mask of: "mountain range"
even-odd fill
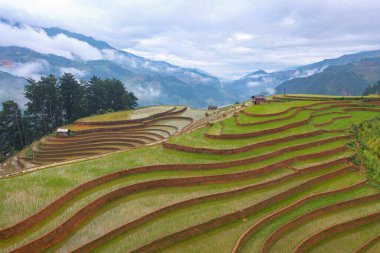
[[[28,77],[37,78],[51,74],[59,76],[66,72],[70,72],[79,79],[88,79],[94,75],[103,78],[116,78],[122,80],[129,90],[133,91],[138,98],[140,105],[162,104],[181,104],[196,107],[205,107],[211,104],[226,104],[248,99],[250,95],[280,93],[284,90],[288,93],[319,93],[326,94],[359,95],[368,84],[379,80],[379,64],[380,50],[364,52],[344,56],[334,59],[328,59],[312,64],[268,73],[263,70],[253,72],[237,80],[229,81],[222,81],[218,78],[201,70],[181,67],[162,61],[156,61],[141,57],[116,48],[103,41],[97,40],[91,37],[54,27],[50,28],[35,27],[6,20],[0,18],[0,28],[10,35],[0,38],[0,100],[13,99],[21,104],[25,103],[22,93]]]
[[[373,58],[364,58],[358,61],[340,65],[333,65],[328,67],[321,72],[307,77],[291,79],[282,83],[276,87],[276,93],[283,93],[283,92],[295,94],[318,94],[341,95],[362,95],[363,92],[368,85],[373,84],[380,80],[380,57],[375,57]]]
[[[376,65],[380,56],[380,50],[361,52],[342,56],[334,59],[328,59],[308,65],[268,73],[262,70],[254,72],[241,78],[241,79],[234,81],[231,85],[235,95],[239,96],[245,88],[254,88],[256,93],[270,94],[275,93],[284,93],[282,92],[298,94],[323,94],[346,95],[361,95],[366,86],[380,79],[378,76],[380,72],[375,70],[373,65],[371,69],[365,67],[372,64]],[[352,73],[349,77],[345,75],[349,68]],[[336,78],[340,78],[339,86],[335,85]],[[323,76],[326,78],[314,78]],[[358,86],[350,88],[351,85]],[[371,59],[366,63],[366,59]],[[355,82],[360,79],[360,83]],[[359,78],[357,76],[363,76]],[[347,71],[342,70],[347,69]]]

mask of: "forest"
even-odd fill
[[[122,81],[115,79],[104,79],[94,76],[88,81],[83,80],[79,81],[70,73],[64,73],[59,79],[53,75],[43,77],[38,81],[32,79],[28,79],[28,85],[26,85],[24,95],[27,101],[24,109],[13,100],[9,100],[2,103],[2,109],[0,112],[0,163],[14,153],[28,145],[34,140],[52,132],[58,127],[62,125],[71,123],[82,117],[109,112],[130,109],[137,107],[137,97],[131,92],[127,91]]]

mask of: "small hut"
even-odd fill
[[[253,95],[255,96],[251,96],[252,102],[254,105],[257,105],[261,103],[261,102],[265,102],[265,97],[261,95]]]
[[[60,137],[68,137],[70,136],[72,131],[70,129],[58,128],[56,131],[56,135]]]
[[[219,108],[217,106],[209,105],[208,108],[208,110],[215,110]]]

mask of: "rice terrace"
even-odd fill
[[[1,171],[0,252],[261,252],[377,252],[380,247],[380,197],[379,154],[374,143],[379,142],[380,100],[378,96],[349,97],[309,95],[277,95],[265,98],[264,102],[255,105],[250,101],[210,110],[191,109],[185,106],[158,106],[98,115],[79,119],[74,124],[60,127],[76,134],[48,135],[12,157]]]

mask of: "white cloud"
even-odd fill
[[[19,104],[22,109],[26,109],[26,106],[25,106],[27,102],[26,98],[23,96],[21,96],[19,95],[23,93],[23,89],[16,89],[10,88],[6,86],[5,87],[0,85],[0,103],[10,99],[15,101],[15,102]],[[0,106],[1,108],[1,104]]]
[[[256,0],[247,1],[243,0],[230,1],[210,0],[177,1],[167,0],[114,0],[111,5],[107,0],[93,1],[83,0],[50,1],[40,0],[1,0],[0,5],[0,16],[38,26],[56,26],[104,40],[118,48],[125,48],[139,55],[157,60],[162,60],[185,67],[193,67],[203,69],[210,73],[226,78],[234,78],[240,75],[244,75],[257,69],[276,70],[301,65],[358,51],[380,49],[380,20],[377,15],[380,11],[380,2],[376,0],[351,1],[347,0],[339,1],[326,0],[314,1],[292,0],[287,1],[271,0],[264,1]],[[101,52],[88,52],[84,49],[76,50],[52,46],[48,43],[44,42],[39,50],[52,51],[66,57],[74,57],[73,54],[86,54],[86,58],[113,57]],[[13,37],[26,41],[31,40],[30,44],[36,44],[37,38]],[[5,30],[0,30],[0,34],[7,34]]]
[[[158,68],[151,65],[149,61],[144,61],[144,63],[142,65],[143,67],[156,72],[159,72],[159,69]]]
[[[286,17],[280,21],[280,26],[287,27],[291,27],[295,25],[296,23],[296,19],[294,17],[290,16],[289,16],[287,17]]]
[[[39,60],[34,61],[25,63],[14,63],[11,65],[6,67],[2,66],[0,66],[0,71],[6,72],[18,77],[40,79],[41,75],[39,74],[41,74],[49,69],[49,65],[47,61],[39,59]]]
[[[253,88],[251,87],[256,87],[261,86],[261,83],[259,82],[249,81],[251,82],[247,82],[246,85],[248,87]]]
[[[166,54],[159,50],[162,47],[158,47],[158,48],[151,52],[137,50],[135,49],[129,48],[123,49],[126,51],[140,56],[154,60],[160,61],[164,61],[181,66],[194,67],[198,66],[200,68],[206,68],[206,67],[211,65],[211,63],[206,61],[199,61],[191,59],[179,57],[179,56],[172,54]]]
[[[274,94],[275,92],[275,88],[267,87],[269,88],[265,88],[266,92],[270,94]]]
[[[63,67],[61,68],[60,69],[61,75],[63,75],[65,73],[70,73],[78,78],[80,78],[86,75],[86,71],[71,67]]]
[[[301,78],[310,76],[321,72],[329,66],[327,65],[321,67],[320,68],[308,69],[306,71],[302,71],[298,70],[293,73],[293,78]]]
[[[198,81],[202,83],[209,83],[207,82],[211,81],[211,79],[207,77],[204,77],[193,72],[190,72],[186,71],[185,73],[191,77],[192,79],[196,79]]]
[[[97,49],[91,46],[87,43],[67,36],[63,34],[59,34],[53,37],[49,37],[44,30],[26,25],[23,25],[19,27],[6,24],[0,22],[0,28],[1,34],[6,34],[6,36],[0,36],[0,46],[16,46],[29,48],[43,54],[53,54],[70,59],[79,58],[86,61],[103,59],[102,53]]]
[[[115,50],[111,49],[103,49],[102,52],[103,56],[105,60],[113,61],[121,64],[127,61],[129,59],[123,55],[119,53]]]
[[[165,72],[169,73],[173,73],[178,71],[178,69],[176,68],[171,67],[167,67],[165,70]]]
[[[230,38],[229,36],[228,41],[232,42],[235,41],[249,41],[255,38],[256,38],[256,36],[252,34],[241,32],[237,32],[239,33],[234,33]]]
[[[159,86],[152,84],[154,85],[148,85],[147,87],[143,87],[140,85],[135,85],[128,87],[138,98],[140,102],[148,102],[158,98],[161,94],[161,90],[160,90]]]
[[[264,77],[263,80],[264,83],[272,83],[274,80],[272,78],[268,77]]]

